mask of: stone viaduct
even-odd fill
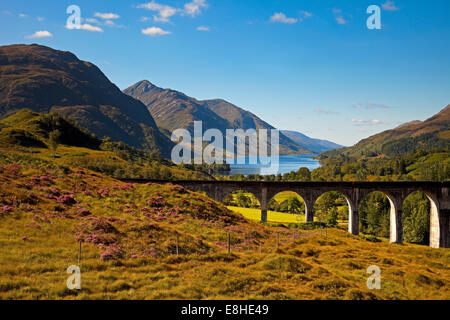
[[[359,207],[362,199],[373,192],[378,191],[386,195],[390,202],[390,242],[395,243],[403,243],[402,207],[405,199],[412,193],[419,191],[424,192],[431,202],[430,223],[430,246],[434,248],[450,248],[450,199],[449,195],[450,183],[446,182],[272,182],[250,181],[177,181],[143,180],[124,179],[123,182],[136,183],[171,183],[179,185],[193,191],[202,191],[217,201],[223,202],[228,194],[240,190],[251,193],[259,200],[261,207],[261,222],[267,222],[268,201],[277,194],[284,191],[295,192],[304,199],[307,222],[312,222],[314,218],[314,205],[317,199],[326,192],[337,191],[343,194],[348,202],[349,212],[349,222],[348,231],[355,235],[359,235]]]

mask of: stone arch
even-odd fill
[[[433,201],[433,196],[429,192],[425,192],[421,190],[411,190],[405,194],[402,205],[403,217],[403,230],[405,241],[412,242],[414,243],[416,241],[410,241],[413,234],[409,233],[407,228],[406,228],[408,216],[407,215],[408,209],[412,210],[408,213],[410,214],[414,212],[414,211],[422,207],[418,207],[416,202],[414,206],[410,207],[408,201],[413,197],[417,197],[417,200],[420,200],[422,205],[424,204],[427,206],[425,216],[423,212],[415,212],[416,215],[415,218],[426,219],[426,224],[428,224],[426,232],[428,233],[426,241],[428,245],[429,244],[431,232],[431,219],[432,221],[431,211],[435,211],[434,212],[435,219],[438,214],[438,207],[437,202]],[[415,232],[420,225],[421,224],[417,225],[417,220],[414,222]],[[426,203],[421,201],[424,198],[426,199]],[[408,241],[407,235],[411,237]],[[438,232],[440,230],[434,230]],[[422,242],[418,243],[426,244]],[[420,216],[417,215],[420,214]],[[411,216],[408,217],[411,218]]]
[[[396,200],[396,197],[389,193],[381,190],[366,190],[360,194],[361,196],[358,202],[358,209],[360,217],[364,217],[363,203],[368,200],[369,197],[378,194],[382,195],[382,198],[385,203],[386,207],[386,213],[385,217],[387,221],[385,221],[387,229],[386,231],[388,236],[393,240],[395,240],[391,242],[400,242],[403,240],[398,237],[402,235],[402,232],[398,233],[397,230],[397,225],[400,229],[401,221],[397,221],[401,218],[399,211],[398,200]],[[383,217],[381,214],[382,213],[382,209],[378,207],[378,209],[374,217],[379,219]],[[364,229],[365,225],[362,221],[360,227]],[[370,206],[371,210],[374,206]]]
[[[289,193],[293,196],[297,197],[304,207],[305,212],[306,214],[306,204],[304,199],[298,192],[291,190],[286,190],[284,191],[272,192],[269,194],[268,195],[267,199],[268,209],[270,209],[269,204],[270,206],[270,201],[274,199],[277,196],[284,193]]]
[[[339,193],[342,197],[343,196],[347,203],[349,220],[348,227],[349,232],[356,235],[359,234],[359,221],[358,208],[355,203],[355,196],[354,192],[350,192],[346,190],[332,189],[324,190],[317,195],[313,203],[312,209],[314,206],[321,197],[328,193],[333,192]],[[309,218],[308,221],[314,221]],[[316,210],[313,208],[313,212]]]
[[[249,206],[252,208],[260,208],[261,206],[261,199],[258,193],[253,191],[254,190],[246,190],[245,188],[239,189],[241,188],[236,189],[232,189],[224,190],[222,193],[222,202],[226,204],[228,204],[224,202],[231,196],[232,196],[237,193],[241,192],[246,193],[251,195],[250,201],[251,201],[250,205],[254,204],[256,206]]]
[[[441,203],[440,203],[438,195],[431,192],[427,190],[420,189],[410,191],[405,197],[405,200],[410,196],[417,192],[421,192],[425,194],[428,199],[430,203],[430,207],[429,216],[430,220],[429,237],[429,247],[435,248],[450,247],[450,239],[449,241],[450,233],[450,217],[445,215],[445,209],[441,208]]]
[[[390,205],[389,214],[389,237],[391,243],[403,243],[403,239],[402,206],[404,198],[404,195],[394,190],[393,192],[380,189],[371,189],[369,190],[365,190],[361,193],[361,197],[358,202],[358,208],[360,207],[362,199],[375,192],[382,193],[388,200]]]

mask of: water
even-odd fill
[[[254,174],[267,175],[273,175],[288,173],[292,171],[296,171],[302,167],[306,167],[310,170],[313,170],[321,166],[318,160],[313,159],[314,155],[287,155],[285,156],[279,156],[279,162],[278,169],[276,165],[271,167],[269,166],[263,166],[259,164],[255,165],[253,164],[249,164],[249,157],[245,157],[245,164],[236,164],[237,161],[233,164],[231,160],[226,161],[230,163],[231,169],[229,175],[241,174],[244,175]],[[240,161],[244,160],[242,157]]]

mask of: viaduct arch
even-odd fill
[[[295,192],[303,198],[305,204],[306,222],[312,222],[314,218],[314,205],[317,199],[326,192],[337,191],[343,194],[348,202],[349,212],[349,222],[348,231],[355,235],[359,235],[359,208],[361,200],[372,192],[383,192],[388,198],[391,206],[390,213],[390,243],[403,243],[402,207],[404,200],[412,193],[417,191],[424,192],[431,202],[430,223],[430,246],[434,248],[450,248],[450,200],[449,196],[450,182],[315,182],[274,182],[252,181],[172,181],[125,179],[121,181],[132,183],[173,183],[194,191],[203,191],[210,197],[219,202],[223,202],[227,194],[240,190],[254,194],[261,204],[261,222],[267,222],[268,200],[280,192],[289,191]]]

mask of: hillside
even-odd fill
[[[450,142],[450,104],[436,115],[422,122],[418,121],[414,121],[400,126],[394,129],[385,131],[362,140],[354,146],[330,151],[320,155],[320,159],[330,159],[336,157],[345,157],[354,159],[358,159],[362,157],[372,157],[385,156],[392,157],[405,155],[419,149],[427,150],[436,149],[448,149]]]
[[[183,128],[193,131],[193,121],[203,121],[203,129],[216,128],[225,133],[225,129],[274,129],[274,127],[265,122],[253,114],[223,100],[210,100],[200,101],[193,98],[189,97],[183,93],[169,89],[163,89],[156,86],[147,81],[141,81],[123,91],[125,93],[141,101],[146,105],[159,127],[165,129],[169,135],[174,129]],[[285,136],[280,133],[280,154],[309,154],[314,153],[298,145]]]
[[[343,146],[327,140],[314,139],[307,136],[299,132],[286,130],[280,131],[286,136],[299,145],[304,147],[314,152],[319,154],[327,151],[335,149],[342,148]]]
[[[196,167],[188,168],[184,166],[177,166],[155,154],[150,154],[122,143],[113,142],[106,139],[102,141],[95,137],[85,129],[80,128],[69,118],[52,113],[48,114],[37,113],[27,109],[24,109],[0,121],[0,152],[3,151],[0,156],[12,159],[18,164],[24,161],[31,161],[37,165],[46,167],[50,165],[55,165],[63,167],[77,167],[87,169],[118,178],[174,179],[196,179],[207,180],[212,178],[208,173],[213,167]],[[50,140],[51,132],[57,132],[57,143],[56,150],[52,150]]]
[[[12,45],[0,47],[0,117],[4,118],[23,108],[27,108],[33,111],[46,113],[55,112],[69,116],[77,121],[83,127],[100,137],[109,136],[115,141],[121,141],[132,146],[145,149],[157,149],[164,155],[168,156],[173,143],[164,135],[160,131],[144,104],[124,94],[93,64],[80,60],[73,54],[69,52],[58,51],[44,46],[34,45]]]
[[[110,178],[87,170],[23,162],[19,165],[12,159],[0,152],[0,271],[0,299],[345,299],[450,299],[449,250],[413,245],[390,245],[387,241],[371,242],[340,229],[316,230],[301,230],[253,223],[203,195],[191,192],[174,185],[133,185],[121,183]],[[366,268],[371,265],[378,265],[382,271],[382,290],[368,290]],[[67,269],[71,264],[81,267],[81,290],[70,290],[66,288]],[[227,233],[231,236],[231,254],[227,254]],[[81,261],[77,259],[81,240]]]

